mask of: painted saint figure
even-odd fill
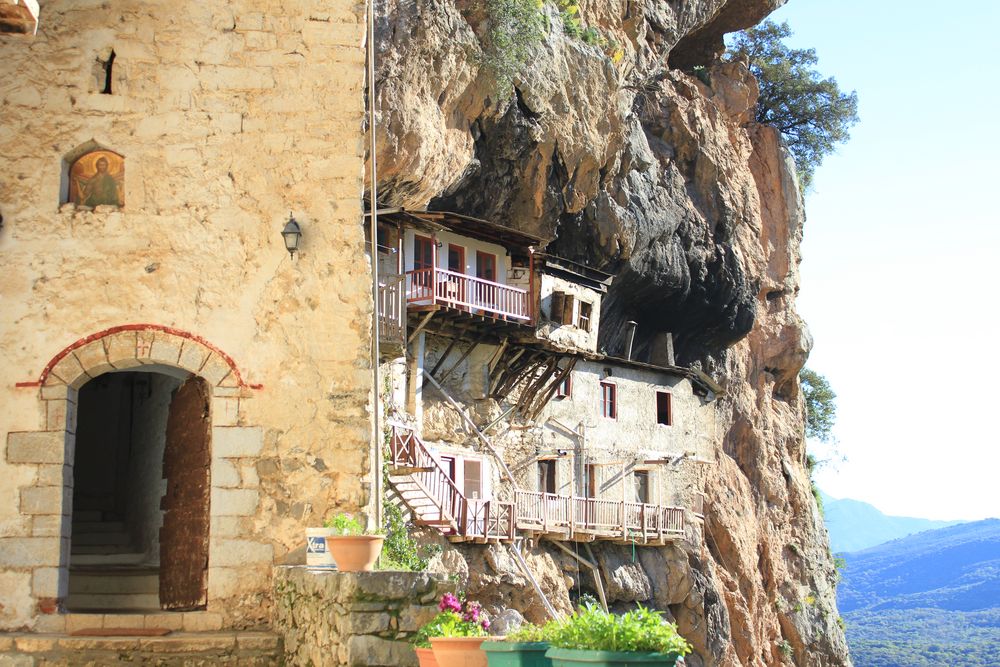
[[[85,155],[75,162],[71,170],[71,177],[73,184],[70,195],[70,201],[80,205],[91,207],[102,205],[122,206],[121,180],[124,172],[124,162],[121,157],[105,150]],[[87,163],[93,165],[90,170],[86,168]],[[88,176],[86,175],[92,168],[93,172]],[[112,170],[112,159],[115,163]]]

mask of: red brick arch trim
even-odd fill
[[[44,385],[55,367],[65,358],[77,350],[97,341],[118,333],[131,331],[142,332],[161,332],[198,344],[217,356],[229,369],[229,376],[235,385],[242,388],[257,389],[263,389],[263,384],[250,384],[245,381],[234,360],[226,353],[203,338],[189,332],[157,324],[127,324],[108,328],[80,339],[61,350],[47,363],[37,380],[16,383],[15,387],[38,387]],[[203,365],[208,362],[210,355],[203,361]]]

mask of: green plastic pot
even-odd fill
[[[674,667],[679,655],[675,653],[667,654],[639,652],[620,652],[550,648],[546,653],[553,667],[591,667],[595,666],[612,667]]]
[[[481,649],[486,652],[489,667],[552,667],[552,661],[545,656],[550,644],[546,642],[520,642],[486,641],[481,645]]]

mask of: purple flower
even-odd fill
[[[490,626],[490,623],[488,619],[484,618],[483,618],[481,622],[481,627],[485,630],[489,630]]]
[[[447,593],[442,596],[439,606],[439,611],[446,611],[461,612],[462,607],[461,604],[455,595],[451,593]]]

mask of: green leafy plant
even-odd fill
[[[618,652],[646,652],[685,655],[691,651],[691,647],[686,640],[677,633],[676,626],[665,621],[659,612],[640,607],[621,615],[612,614],[592,605],[567,618],[551,622],[545,626],[544,635],[552,647],[583,650],[598,650]]]
[[[807,368],[803,368],[799,375],[807,413],[806,436],[826,442],[832,438],[832,429],[836,420],[836,394],[832,389],[827,379],[818,373]]]
[[[788,658],[792,657],[793,653],[793,649],[791,645],[787,640],[784,639],[777,643],[778,648],[784,657]]]
[[[440,547],[435,545],[422,547],[417,541],[410,537],[407,525],[401,507],[387,501],[384,505],[384,523],[385,539],[380,559],[379,568],[383,570],[412,571],[421,571],[426,570],[431,556],[440,551]]]
[[[375,532],[369,532],[365,530],[363,524],[356,518],[350,514],[342,513],[324,521],[324,527],[328,528],[332,528],[337,536],[348,536],[377,535],[381,533]]]
[[[430,639],[436,637],[486,637],[490,623],[478,602],[463,600],[451,593],[445,593],[439,603],[439,613],[429,622],[420,628],[413,639],[414,645],[420,648],[427,648],[431,646]]]
[[[496,94],[506,96],[516,77],[527,62],[533,45],[541,42],[544,37],[544,23],[541,11],[542,0],[486,0],[486,8],[489,19],[487,33],[487,42],[480,62],[494,77]]]
[[[540,626],[530,623],[523,623],[518,629],[506,635],[505,641],[512,642],[534,643],[543,642],[547,642],[546,626]]]

